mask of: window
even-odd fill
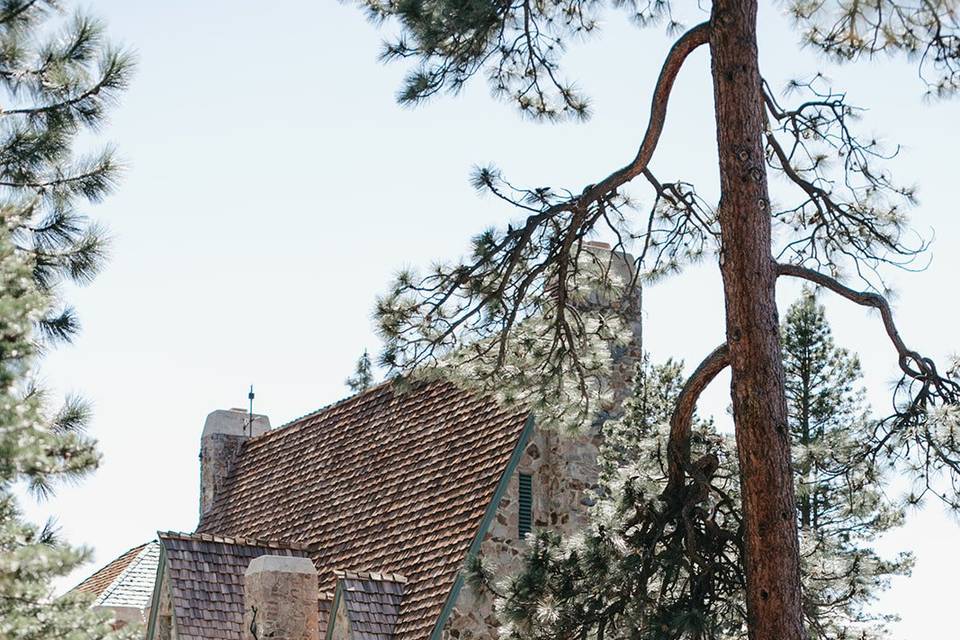
[[[522,538],[532,531],[533,517],[532,476],[529,474],[519,473],[519,537]]]

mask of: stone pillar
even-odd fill
[[[318,605],[318,578],[314,565],[309,558],[285,556],[264,555],[253,559],[246,570],[244,578],[244,609],[243,640],[319,640]]]
[[[216,410],[207,416],[202,433],[200,454],[201,472],[200,495],[200,519],[212,508],[216,496],[220,491],[243,442],[250,438],[267,432],[270,428],[269,419],[263,415],[254,414],[251,422],[249,413],[241,409]]]
[[[632,393],[636,367],[643,357],[642,336],[642,289],[638,280],[620,296],[614,298],[599,292],[593,293],[583,306],[585,310],[613,312],[624,320],[630,333],[630,341],[624,346],[615,348],[613,355],[613,370],[609,383],[611,392],[611,400],[602,407],[601,422],[608,418],[622,415],[622,404]],[[610,244],[592,241],[584,243],[585,249],[590,255],[587,259],[596,261],[600,267],[628,285],[633,282],[636,267],[634,257],[628,253],[611,251]]]

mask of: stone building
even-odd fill
[[[475,553],[505,572],[516,564],[528,532],[537,529],[575,530],[586,520],[590,488],[596,482],[598,431],[575,438],[539,429],[526,411],[505,410],[489,399],[437,380],[401,391],[389,381],[272,430],[266,416],[248,416],[243,410],[219,410],[208,415],[201,438],[200,522],[193,533],[159,532],[157,541],[128,552],[79,586],[97,596],[98,605],[113,608],[108,591],[121,589],[124,573],[147,548],[155,550],[138,563],[140,575],[153,562],[150,597],[140,599],[124,619],[143,618],[148,640],[251,639],[330,640],[465,640],[497,638],[497,625],[490,600],[479,598],[463,585],[466,559]],[[620,354],[612,383],[624,398],[636,357],[640,355],[639,294],[620,302],[636,313],[635,342]]]

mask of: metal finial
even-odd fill
[[[250,388],[248,395],[249,405],[248,428],[248,436],[252,436],[253,412],[253,402],[255,397],[254,388],[251,383]]]

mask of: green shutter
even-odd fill
[[[532,483],[532,476],[528,474],[519,473],[519,537],[522,538],[532,531],[533,521],[533,506]]]

